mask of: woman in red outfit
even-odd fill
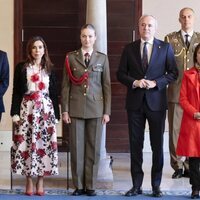
[[[192,192],[191,197],[192,199],[199,198],[200,184],[200,44],[198,44],[195,49],[193,58],[194,66],[189,70],[184,72],[180,94],[180,104],[183,109],[183,114],[180,132],[176,151],[178,156],[185,156],[189,157],[190,181],[191,186],[192,184]]]

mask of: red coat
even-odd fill
[[[181,156],[194,157],[200,157],[200,120],[194,119],[194,113],[196,112],[200,112],[200,81],[199,76],[197,71],[194,67],[189,70],[184,72],[184,74],[181,87],[180,96],[180,104],[183,109],[183,115],[182,119],[180,132],[176,151],[177,155]]]

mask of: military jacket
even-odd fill
[[[193,55],[195,48],[200,41],[200,33],[196,32],[194,32],[190,42],[190,45],[188,49],[187,48],[185,44],[185,43],[180,30],[180,31],[176,32],[173,32],[165,36],[165,41],[170,43],[174,51],[175,58],[177,65],[179,73],[177,80],[169,85],[168,90],[168,102],[178,103],[179,102],[179,98],[181,85],[182,80],[184,71],[187,70],[189,70],[193,65]]]
[[[82,118],[84,119],[91,118],[95,118],[102,117],[104,113],[110,115],[111,111],[111,94],[110,77],[109,64],[107,55],[97,51],[93,51],[91,56],[90,61],[88,68],[85,64],[81,49],[78,50],[68,53],[68,60],[72,75],[77,79],[81,77],[86,73],[88,73],[88,78],[84,79],[86,80],[80,84],[75,84],[70,81],[70,77],[66,69],[66,65],[64,66],[62,86],[61,99],[61,106],[62,112],[69,112],[70,117]]]

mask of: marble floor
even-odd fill
[[[113,177],[112,185],[110,190],[115,191],[120,191],[124,192],[129,189],[130,189],[132,185],[130,173],[130,159],[128,153],[113,153],[108,155],[113,157],[113,163],[112,167]],[[174,179],[171,178],[173,171],[169,164],[169,154],[165,152],[165,162],[163,172],[163,177],[161,187],[162,191],[189,192],[191,189],[188,178]],[[45,178],[45,188],[50,189],[52,188],[57,189],[66,189],[67,185],[66,164],[66,153],[59,153],[59,169],[60,175],[56,176]],[[10,156],[9,152],[0,152],[0,189],[10,189]],[[144,153],[144,160],[143,167],[145,175],[144,176],[143,186],[143,190],[149,191],[151,188],[150,174],[151,166],[151,153]],[[25,181],[24,177],[17,175],[13,175],[13,189],[20,189],[24,188]],[[71,181],[70,183],[69,190],[72,190]],[[70,176],[71,178],[71,173]]]
[[[129,190],[132,185],[132,183],[130,173],[130,159],[129,154],[113,154],[114,159],[113,166],[113,174],[114,180],[113,189],[120,190]],[[161,185],[161,189],[164,191],[177,191],[175,192],[181,191],[179,192],[186,191],[190,191],[191,189],[188,178],[172,179],[171,177],[174,171],[170,166],[169,161],[169,153],[165,153],[164,156],[164,164],[162,181]],[[144,178],[142,188],[143,186],[143,190],[151,190],[151,162],[152,158],[151,153],[144,153],[143,164]]]

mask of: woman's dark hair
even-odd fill
[[[53,65],[50,59],[48,52],[47,46],[44,40],[41,36],[35,36],[31,38],[30,38],[28,42],[26,47],[26,51],[27,55],[26,63],[25,67],[26,66],[29,64],[34,64],[34,58],[32,56],[32,50],[33,46],[36,41],[41,41],[43,43],[44,47],[44,55],[42,56],[41,63],[42,69],[45,69],[47,73],[50,73],[53,66]]]
[[[193,56],[193,63],[196,64],[197,62],[197,53],[200,48],[200,42],[195,48],[195,50]]]

